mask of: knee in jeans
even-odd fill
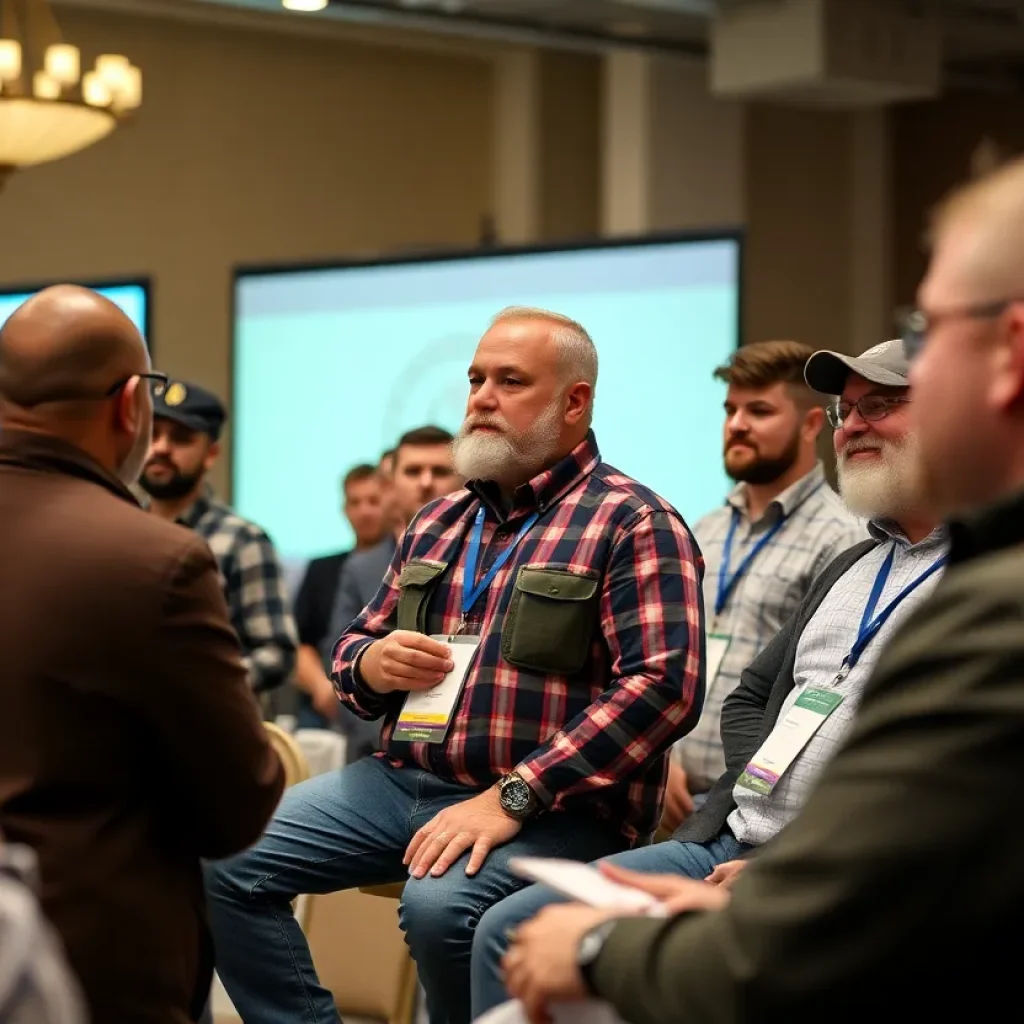
[[[405,886],[399,909],[400,923],[410,945],[415,948],[418,940],[432,943],[469,940],[477,909],[466,890],[455,888],[447,874],[439,878],[409,879]]]

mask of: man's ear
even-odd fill
[[[1016,303],[1005,313],[1005,328],[999,331],[992,355],[992,381],[990,393],[993,404],[999,412],[1006,412],[1024,402],[1024,304]]]
[[[565,421],[568,425],[576,425],[585,416],[591,405],[593,392],[591,385],[585,382],[578,382],[567,390],[565,398],[566,402]]]
[[[220,441],[211,441],[207,449],[203,462],[204,470],[209,471],[217,460],[221,450]]]
[[[804,437],[808,440],[816,440],[823,428],[825,421],[825,414],[824,410],[821,406],[815,405],[806,412],[804,416],[801,431]]]
[[[133,437],[137,435],[144,412],[140,386],[146,386],[139,377],[132,377],[121,389],[116,407],[117,427],[125,433]]]

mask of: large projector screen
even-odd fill
[[[110,299],[125,312],[148,342],[148,283],[144,281],[115,282],[103,284],[89,283],[85,285]],[[33,294],[44,286],[0,290],[0,327],[5,322],[12,312]]]
[[[349,547],[351,534],[339,513],[339,478],[357,462],[374,462],[406,430],[432,422],[456,432],[465,414],[468,368],[477,342],[492,316],[508,305],[539,306],[581,321],[596,342],[600,365],[593,424],[604,459],[669,499],[691,522],[723,499],[727,489],[720,451],[723,387],[711,373],[738,345],[740,243],[737,237],[650,239],[567,250],[478,253],[465,256],[280,271],[242,271],[236,276],[233,394],[233,503],[239,512],[267,529],[286,560],[293,562]]]

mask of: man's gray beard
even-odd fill
[[[862,464],[848,462],[845,453],[837,461],[837,470],[840,493],[848,509],[856,515],[869,519],[893,518],[918,506],[920,472],[916,440],[913,435],[907,435],[902,443],[887,441],[881,443],[880,460],[876,463]]]
[[[550,465],[558,453],[558,429],[561,416],[561,400],[551,405],[529,429],[522,433],[485,433],[467,432],[464,424],[453,444],[453,458],[456,472],[466,480],[491,480],[501,484],[508,482],[524,482]]]

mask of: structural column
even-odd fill
[[[653,231],[727,229],[743,226],[744,220],[744,106],[712,98],[707,87],[707,70],[704,61],[649,56],[636,52],[618,51],[604,57],[602,176],[602,229],[607,235],[635,235]]]

